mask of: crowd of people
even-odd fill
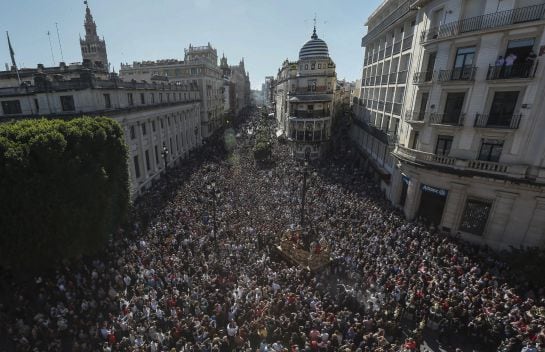
[[[287,145],[277,144],[274,148],[274,164],[262,167],[252,159],[250,129],[246,126],[237,133],[237,146],[227,154],[221,139],[204,147],[194,158],[171,170],[169,175],[135,203],[130,224],[113,236],[103,255],[70,263],[61,263],[55,273],[34,277],[31,282],[15,277],[3,278],[3,297],[0,308],[0,351],[242,351],[415,351],[432,338],[446,349],[489,351],[545,351],[545,290],[524,285],[509,286],[504,279],[507,266],[487,249],[473,246],[445,234],[433,232],[417,222],[409,222],[385,200],[380,190],[353,166],[353,159],[338,157],[312,165],[316,171],[307,181],[306,221],[317,235],[316,241],[328,244],[332,261],[324,270],[314,273],[276,258],[272,249],[282,233],[298,225],[302,176],[300,165],[290,157]]]

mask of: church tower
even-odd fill
[[[86,8],[86,12],[84,25],[85,29],[85,39],[80,39],[80,44],[83,63],[86,64],[95,69],[109,71],[108,64],[105,40],[99,38],[97,34],[96,25],[88,5],[87,1],[84,1]]]

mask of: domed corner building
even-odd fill
[[[278,72],[275,88],[275,95],[274,104],[275,114],[278,124],[278,135],[284,134],[288,139],[292,155],[298,159],[318,159],[327,151],[331,134],[333,101],[336,84],[335,63],[330,59],[328,47],[325,41],[319,38],[315,26],[312,36],[302,47],[299,52],[299,61],[293,61],[285,60]]]

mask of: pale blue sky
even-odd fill
[[[118,71],[120,62],[174,58],[183,59],[183,51],[189,44],[204,45],[209,41],[218,51],[219,57],[224,52],[231,64],[238,63],[241,57],[245,58],[246,68],[249,72],[253,89],[260,89],[266,75],[275,75],[284,59],[296,60],[301,46],[310,38],[314,13],[318,16],[318,35],[328,43],[330,54],[337,66],[338,79],[354,80],[361,77],[362,51],[360,44],[366,18],[377,7],[381,0],[181,0],[88,0],[100,35],[106,39],[109,61]],[[0,70],[4,70],[4,62],[10,63],[9,53],[4,31],[9,31],[18,66],[35,67],[37,63],[53,65],[47,34],[50,30],[55,62],[60,61],[60,52],[54,22],[58,22],[64,58],[67,63],[81,61],[78,37],[84,34],[83,22],[85,9],[82,0],[1,0],[0,23],[2,38],[0,42]]]

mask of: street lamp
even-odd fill
[[[214,181],[212,181],[207,187],[208,193],[212,200],[213,210],[213,227],[214,241],[217,251],[217,229],[216,214],[217,202],[219,198],[220,200],[221,194],[218,189],[217,191],[216,185]]]
[[[167,159],[169,152],[169,151],[166,146],[164,142],[163,143],[162,150],[161,154],[163,158],[165,167],[165,175],[167,172]]]

